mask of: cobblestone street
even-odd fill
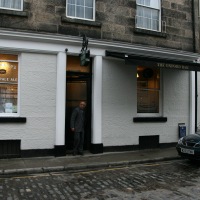
[[[180,160],[178,161],[164,162],[129,166],[121,168],[110,168],[91,171],[80,171],[62,172],[41,174],[37,174],[25,176],[1,177],[0,180],[0,199],[6,200],[41,199],[67,199],[76,200],[84,199],[99,200],[108,199],[112,200],[125,199],[139,199],[143,200],[152,199],[183,199],[200,199],[199,195],[200,191],[200,165],[192,163],[186,160]]]

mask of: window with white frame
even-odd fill
[[[66,13],[67,17],[82,19],[87,20],[94,20],[95,0],[67,0],[67,8]]]
[[[137,0],[136,2],[137,6],[136,17],[136,27],[139,28],[155,31],[161,31],[161,22],[160,18],[161,14],[160,8],[161,10],[160,0]]]
[[[161,101],[160,98],[161,94],[160,87],[160,69],[156,68],[152,68],[140,66],[138,66],[137,69],[137,112],[138,114],[153,115],[160,115],[161,113],[161,108],[160,110],[161,105]]]
[[[21,10],[19,11],[23,10],[23,0],[0,0],[0,9],[4,9],[15,10]]]
[[[13,116],[18,115],[19,111],[18,110],[18,55],[4,54],[0,54],[0,116]]]

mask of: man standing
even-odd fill
[[[77,153],[81,155],[83,155],[83,150],[84,138],[84,134],[85,116],[85,112],[84,110],[86,106],[86,103],[83,101],[82,100],[79,104],[79,106],[74,109],[72,113],[70,125],[72,132],[74,132],[74,142],[73,155],[76,155]]]

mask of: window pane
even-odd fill
[[[17,9],[21,9],[21,0],[12,0],[14,1],[13,4],[13,8]]]
[[[72,16],[75,17],[75,5],[68,5],[67,10],[67,14],[68,16]]]
[[[76,17],[84,18],[84,7],[80,6],[77,6],[76,9]]]
[[[75,0],[68,0],[68,4],[75,4]]]
[[[84,18],[84,7],[80,6],[77,6],[76,9],[76,17],[83,18]]]
[[[137,112],[140,113],[159,113],[159,99],[160,81],[160,70],[155,68],[155,69],[148,68],[139,66],[137,69]]]
[[[85,6],[90,7],[94,8],[93,7],[93,0],[85,0]]]
[[[13,58],[17,57],[15,56],[17,55],[10,55],[0,54],[0,113],[17,113],[18,98],[18,62],[14,61],[12,62],[8,62]],[[6,57],[9,60],[9,61],[6,61]]]
[[[143,27],[147,29],[151,29],[151,9],[147,8],[144,8],[144,20],[143,24],[144,26]]]
[[[7,60],[18,61],[18,56],[17,55],[5,54],[0,54],[0,61],[5,60]]]
[[[150,5],[150,7],[158,9],[160,8],[160,0],[151,0]]]
[[[77,0],[77,5],[81,5],[84,6],[84,0]]]
[[[152,29],[158,31],[159,29],[159,12],[156,10],[152,10]]]
[[[10,8],[11,0],[4,0],[3,7]]]
[[[152,19],[157,20],[159,20],[159,14],[158,10],[152,10]]]
[[[138,88],[137,93],[137,100],[138,98],[137,105],[137,113],[159,113],[159,91],[143,90],[139,90]]]
[[[93,19],[93,9],[91,8],[86,8],[85,11],[85,18],[88,19]]]
[[[146,6],[150,6],[150,0],[144,0],[144,5]]]
[[[87,66],[83,66],[85,67],[80,66],[80,58],[77,56],[67,56],[67,72],[78,72],[76,71],[81,72],[85,72],[89,73],[90,71],[90,67],[89,65]]]
[[[137,6],[137,27],[143,27],[143,7],[139,6]]]
[[[137,6],[137,15],[139,16],[143,16],[143,7],[139,6]]]
[[[144,5],[144,0],[137,0],[136,3],[139,4]]]

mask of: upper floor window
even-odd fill
[[[94,14],[95,0],[67,0],[67,17],[69,17],[81,19],[90,20],[94,20]]]
[[[2,9],[17,10],[21,10],[19,11],[23,10],[23,0],[0,0],[0,8]]]
[[[137,0],[136,3],[137,3],[136,20],[136,27],[139,28],[151,30],[156,31],[161,31],[161,23],[160,16],[161,18],[160,8],[161,10],[160,0]]]
[[[18,55],[4,54],[0,54],[0,116],[12,116],[19,115],[18,106],[19,106],[18,103]]]

